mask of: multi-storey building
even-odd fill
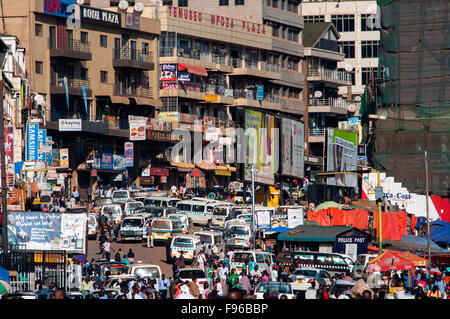
[[[97,183],[111,184],[115,181],[123,180],[124,169],[117,170],[101,168],[93,171],[86,161],[89,154],[124,154],[124,142],[128,141],[129,135],[128,116],[152,117],[161,105],[159,99],[157,44],[161,26],[156,19],[135,17],[132,24],[127,23],[127,12],[116,12],[80,6],[80,18],[77,23],[67,11],[67,4],[75,4],[75,1],[60,1],[5,0],[3,4],[2,26],[5,31],[18,36],[27,53],[26,60],[31,90],[42,97],[36,108],[42,109],[45,120],[39,124],[40,129],[46,129],[46,135],[52,137],[55,149],[69,149],[69,163],[67,173],[72,176],[70,187],[78,186],[82,197],[86,195],[85,189],[96,187]],[[62,119],[72,119],[77,126],[72,128],[62,127],[58,121]],[[36,112],[29,112],[28,123],[32,120],[32,115]],[[131,178],[135,174],[134,170],[130,170]],[[138,165],[133,165],[136,171]],[[135,145],[139,149],[141,145]]]
[[[369,81],[371,72],[376,72],[378,65],[378,48],[380,37],[379,30],[379,16],[377,16],[377,6],[376,1],[366,1],[344,0],[340,1],[324,0],[303,0],[302,5],[302,14],[305,22],[332,22],[341,36],[339,40],[339,47],[341,52],[345,54],[345,60],[338,62],[337,68],[342,71],[347,70],[352,74],[352,81],[351,92],[347,86],[340,87],[339,94],[354,101],[359,102],[364,91],[364,87]]]

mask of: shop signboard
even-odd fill
[[[304,123],[290,119],[282,118],[281,154],[281,167],[283,175],[292,176],[300,178],[304,178]]]
[[[125,149],[126,167],[133,167],[134,163],[134,144],[131,142],[125,142],[124,149]]]
[[[215,175],[224,176],[231,176],[231,171],[227,170],[220,170],[216,169],[215,171]]]
[[[127,12],[126,15],[126,28],[136,30],[140,30],[140,13],[136,12],[131,12],[133,13]]]
[[[205,102],[218,102],[218,95],[216,94],[206,94],[205,97]]]
[[[27,124],[26,135],[26,161],[33,161],[38,160],[38,140],[39,124],[32,123],[28,123],[30,124]]]
[[[82,131],[82,120],[80,119],[59,119],[59,131]]]
[[[328,148],[327,153],[327,172],[355,172],[356,170],[358,145],[358,135],[356,132],[352,132],[329,128],[327,134],[327,144]],[[333,177],[327,178],[327,185],[349,187],[357,187],[357,174],[337,174]]]
[[[147,133],[147,138],[148,140],[167,141],[172,141],[172,133],[170,132],[160,131],[148,130]]]
[[[69,150],[68,148],[64,148],[59,150],[59,166],[62,168],[68,168],[69,166]]]
[[[169,176],[169,171],[168,169],[160,168],[150,168],[150,175],[153,176]]]
[[[161,64],[161,73],[160,80],[164,82],[165,81],[176,82],[177,80],[177,64]]]
[[[257,85],[257,100],[259,101],[263,101],[264,99],[264,85]]]
[[[178,81],[188,82],[192,81],[191,80],[192,75],[188,73],[178,73],[177,77],[178,79]]]
[[[67,18],[68,17],[73,14],[73,10],[71,10],[69,6],[74,5],[75,5],[75,0],[43,0],[43,12],[46,14],[54,15]]]
[[[158,120],[163,121],[175,122],[179,122],[180,120],[180,113],[178,112],[159,112],[158,115]]]
[[[262,210],[256,212],[257,225],[258,229],[267,229],[271,227],[271,214],[269,210]]]
[[[113,170],[116,171],[125,171],[126,169],[126,159],[124,155],[119,155],[115,154],[111,157],[113,157]]]
[[[142,141],[146,139],[146,129],[147,121],[141,120],[129,120],[130,134],[130,140],[133,141]]]
[[[12,211],[8,213],[8,244],[19,249],[30,250],[43,250],[47,251],[58,250],[62,250],[72,253],[85,253],[86,224],[87,214],[75,214],[35,212],[16,212]]]
[[[108,11],[94,8],[90,7],[80,6],[81,12],[80,16],[82,21],[112,26],[121,27],[121,14],[117,12]]]

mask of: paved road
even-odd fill
[[[135,255],[135,259],[134,264],[138,261],[142,261],[142,263],[147,263],[156,264],[160,266],[162,273],[166,274],[167,277],[172,277],[172,265],[167,263],[166,262],[166,257],[165,246],[161,244],[152,248],[146,248],[146,242],[140,242],[130,241],[122,243],[111,242],[111,258],[113,259],[115,255],[119,248],[121,249],[121,254],[122,256],[128,252],[131,247]],[[98,259],[99,255],[99,246],[98,235],[96,240],[88,240],[88,244],[87,255],[89,261],[93,258]],[[199,231],[200,227],[194,226],[194,231]]]

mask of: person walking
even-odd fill
[[[168,289],[170,286],[170,282],[167,278],[166,280],[165,274],[162,274],[161,278],[158,283],[158,291],[159,291],[161,295],[161,299],[167,299],[167,293]]]
[[[315,287],[317,282],[313,281],[311,283],[311,286],[306,290],[305,295],[305,299],[317,299],[317,291]]]
[[[111,250],[113,250],[114,252],[114,250],[111,246],[110,240],[107,240],[107,241],[103,243],[103,246],[105,257],[109,262],[111,258]]]
[[[148,222],[146,227],[147,235],[147,247],[149,247],[153,248],[154,246],[153,238],[152,233],[152,229],[151,222]]]
[[[198,278],[194,277],[192,279],[188,284],[190,294],[194,296],[196,298],[194,299],[199,299],[200,295],[200,291],[197,283],[197,279]]]

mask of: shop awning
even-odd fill
[[[232,172],[236,172],[236,167],[235,167],[228,165],[227,164],[228,170],[230,170]]]
[[[187,64],[179,63],[178,66],[178,71],[182,71],[186,70],[188,73],[200,76],[208,76],[208,74],[206,68],[198,66],[195,66]]]
[[[217,170],[227,171],[228,170],[228,166],[217,165],[215,168]]]
[[[200,162],[196,164],[196,166],[204,170],[214,170],[216,169],[216,165],[213,163],[206,162],[204,161],[200,161]]]
[[[395,251],[385,250],[383,253],[371,260],[368,264],[368,268],[367,268],[369,272],[381,271],[400,270],[414,270],[415,266],[413,262],[406,259],[398,255]]]
[[[180,163],[172,162],[171,160],[170,165],[172,166],[180,168],[187,168],[194,169],[195,167],[195,165],[190,163]]]

